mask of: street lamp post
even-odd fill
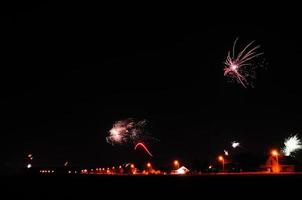
[[[218,159],[222,164],[222,170],[224,173],[224,167],[225,169],[224,164],[225,166],[225,161],[223,156],[219,156]]]
[[[277,164],[276,171],[277,172],[279,172],[280,168],[279,167],[279,157],[278,159],[279,154],[277,150],[272,150],[271,155],[272,153],[272,157],[273,155],[276,159]]]
[[[173,163],[176,169],[179,169],[179,161],[178,160],[174,160],[174,162]]]
[[[148,169],[152,168],[152,166],[150,162],[147,163],[147,167]]]

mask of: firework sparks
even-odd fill
[[[136,150],[138,147],[142,147],[151,157],[153,156],[143,142],[147,140],[156,140],[158,139],[152,137],[146,132],[145,127],[147,125],[147,121],[145,120],[141,120],[141,121],[130,118],[129,119],[118,121],[114,124],[112,128],[109,132],[109,136],[107,137],[106,138],[107,142],[113,145],[117,144],[120,145],[135,145],[134,149]]]
[[[252,65],[250,61],[255,58],[263,54],[264,53],[259,53],[255,52],[261,47],[258,45],[254,47],[252,46],[254,42],[254,41],[251,42],[246,46],[237,54],[235,53],[235,49],[238,38],[237,38],[234,43],[233,45],[232,54],[229,50],[226,61],[224,62],[225,66],[224,71],[224,76],[228,76],[235,79],[245,87],[245,89],[248,84],[247,76],[248,77],[252,77]]]
[[[153,138],[146,134],[145,127],[148,121],[144,120],[139,121],[131,118],[128,119],[115,122],[112,128],[109,132],[109,136],[107,137],[106,138],[107,142],[113,145],[117,144],[122,145],[131,143],[135,144],[139,141],[140,141]]]
[[[229,152],[226,150],[224,150],[224,152],[225,156],[229,156]]]
[[[137,143],[134,149],[136,150],[138,147],[142,147],[148,154],[148,156],[149,154],[152,158],[153,156],[146,146],[142,143]]]
[[[299,140],[298,135],[294,135],[294,136],[289,137],[285,139],[284,144],[284,149],[283,147],[282,151],[284,154],[284,155],[288,156],[292,156],[292,154],[301,149],[302,149],[302,143],[300,139]]]
[[[240,146],[240,143],[235,141],[234,140],[231,144],[234,149]]]

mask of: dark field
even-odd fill
[[[194,176],[96,176],[91,175],[79,176],[13,176],[1,178],[1,188],[2,194],[8,194],[10,198],[15,196],[21,199],[110,199],[160,199],[164,196],[175,199],[186,197],[201,199],[215,199],[222,196],[228,199],[240,199],[281,197],[285,195],[287,198],[296,198],[295,195],[299,195],[302,187],[302,175],[286,174],[288,175],[226,175]]]

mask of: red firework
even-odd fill
[[[142,147],[148,154],[148,156],[149,154],[152,158],[153,156],[146,146],[142,143],[137,143],[134,149],[136,150],[138,147]]]
[[[232,56],[230,51],[229,50],[228,55],[226,61],[225,60],[224,76],[229,76],[233,78],[234,78],[246,88],[246,85],[248,85],[248,82],[246,77],[251,76],[250,71],[253,68],[247,68],[247,67],[252,65],[252,64],[248,62],[264,53],[257,53],[256,50],[260,48],[260,45],[253,47],[252,48],[252,44],[255,42],[253,41],[251,42],[246,46],[236,55],[235,52],[235,47],[238,39],[237,37],[233,45],[232,54]]]

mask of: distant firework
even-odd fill
[[[115,122],[112,128],[109,132],[109,136],[107,137],[106,138],[107,142],[113,145],[117,144],[122,145],[131,143],[134,144],[149,138],[150,137],[146,135],[145,127],[148,121],[144,120],[139,120],[141,121],[134,119],[130,118],[128,119]]]
[[[145,128],[147,124],[147,120],[138,120],[130,118],[128,119],[115,122],[112,128],[109,132],[109,136],[106,137],[106,140],[109,144],[114,145],[135,145],[135,149],[139,146],[140,146],[145,149],[146,152],[151,156],[153,156],[144,144],[143,142],[147,141],[148,140],[158,140],[148,134]]]
[[[282,152],[283,152],[285,156],[292,156],[292,154],[301,149],[302,149],[302,145],[301,141],[298,137],[298,135],[295,135],[285,139],[284,143],[284,147],[282,148]]]
[[[148,156],[149,154],[152,158],[153,156],[146,146],[145,144],[141,143],[137,143],[134,149],[136,150],[138,147],[142,147],[145,151],[147,154],[148,152]]]
[[[229,156],[229,152],[226,150],[224,150],[224,152],[225,156]]]
[[[234,147],[234,149],[240,146],[240,143],[235,141],[234,141],[231,143],[232,147],[233,149]]]
[[[235,49],[238,38],[237,38],[234,43],[233,45],[232,54],[229,50],[228,55],[226,61],[224,62],[225,66],[224,71],[224,76],[227,76],[232,78],[236,80],[246,88],[249,84],[248,79],[253,77],[255,72],[253,71],[255,70],[251,62],[252,60],[253,59],[263,54],[264,53],[259,53],[255,52],[261,47],[259,45],[254,47],[251,45],[255,42],[253,41],[251,42],[240,51],[236,55]]]

